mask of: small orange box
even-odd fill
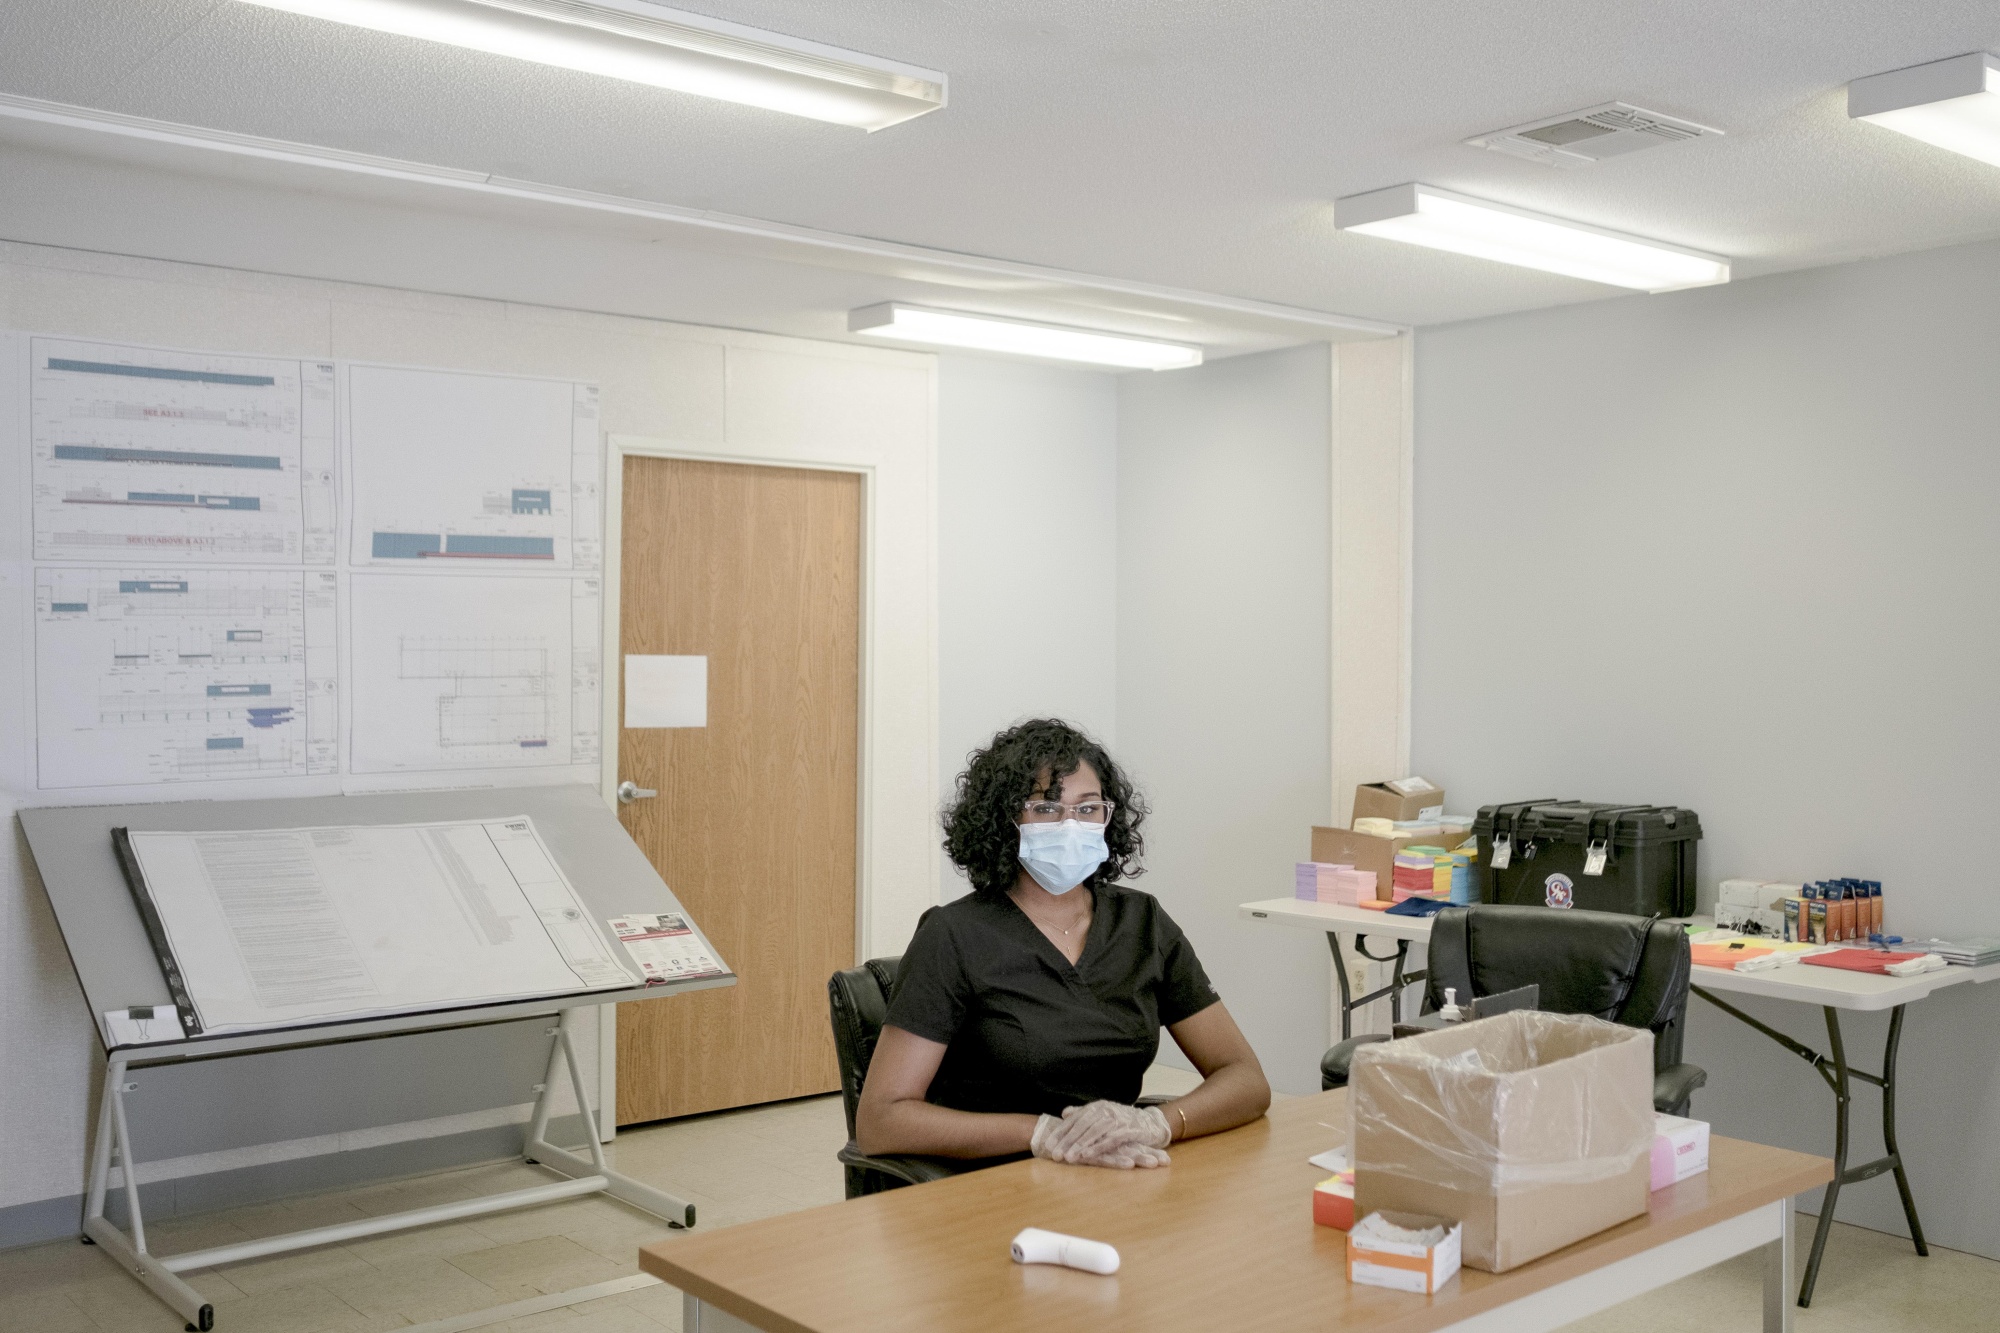
[[[1355,1219],[1353,1189],[1354,1173],[1350,1170],[1337,1173],[1315,1187],[1313,1198],[1313,1219],[1315,1224],[1346,1231],[1352,1228]]]
[[[1350,1283],[1387,1287],[1417,1294],[1433,1295],[1461,1269],[1462,1225],[1422,1215],[1387,1213],[1371,1214],[1402,1228],[1417,1229],[1436,1224],[1447,1228],[1443,1239],[1424,1250],[1411,1245],[1389,1244],[1372,1245],[1358,1240],[1350,1231],[1347,1244],[1347,1273]]]

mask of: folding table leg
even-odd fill
[[[1905,1006],[1897,1005],[1892,1012],[1885,1047],[1881,1084],[1883,1105],[1883,1137],[1888,1160],[1893,1162],[1893,1174],[1918,1256],[1928,1256],[1928,1249],[1897,1140],[1895,1113],[1896,1069]]]
[[[1850,1128],[1851,1095],[1850,1076],[1837,1009],[1828,1006],[1823,1009],[1828,1032],[1833,1070],[1830,1081],[1836,1098],[1836,1129],[1833,1174],[1825,1189],[1813,1241],[1798,1298],[1800,1308],[1809,1307],[1825,1248],[1834,1222],[1835,1209],[1841,1188],[1846,1183]]]
[[[1836,1097],[1836,1133],[1833,1177],[1826,1188],[1798,1298],[1799,1307],[1809,1306],[1834,1218],[1834,1211],[1842,1187],[1893,1172],[1917,1253],[1923,1257],[1929,1254],[1897,1141],[1895,1117],[1895,1077],[1905,1006],[1892,1009],[1880,1075],[1849,1067],[1837,1008],[1823,1006],[1831,1054],[1822,1054],[1744,1012],[1701,987],[1691,987],[1692,992],[1806,1060],[1822,1078]],[[1852,1083],[1857,1080],[1875,1085],[1882,1091],[1885,1156],[1853,1167],[1848,1166],[1852,1105]]]
[[[1345,1041],[1351,1038],[1351,1016],[1354,1007],[1351,1000],[1350,984],[1343,954],[1337,932],[1329,931],[1325,933],[1332,955],[1335,975],[1340,995],[1340,1040]]]

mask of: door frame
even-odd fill
[[[855,952],[857,961],[884,946],[890,925],[876,919],[877,840],[896,837],[909,811],[887,811],[876,781],[882,770],[882,718],[876,695],[882,653],[899,640],[925,644],[924,677],[929,686],[919,704],[929,778],[925,818],[932,816],[936,789],[935,524],[924,515],[925,538],[931,553],[923,616],[884,616],[876,594],[882,524],[879,468],[890,463],[876,460],[833,457],[782,457],[735,448],[725,443],[691,442],[607,433],[604,538],[602,795],[615,811],[622,723],[619,704],[622,696],[621,611],[623,469],[626,458],[670,459],[849,473],[861,477],[861,547],[858,694]],[[616,1023],[605,1013],[598,1024],[600,1106],[616,1106]],[[933,851],[927,883],[938,882]],[[613,1131],[607,1116],[602,1131],[608,1141]]]

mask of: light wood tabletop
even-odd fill
[[[1827,1182],[1832,1164],[1822,1158],[1715,1136],[1710,1170],[1652,1195],[1650,1212],[1506,1274],[1464,1271],[1433,1298],[1347,1283],[1344,1233],[1312,1224],[1311,1191],[1328,1174],[1305,1160],[1343,1142],[1347,1093],[1339,1090],[1275,1103],[1268,1117],[1232,1132],[1174,1146],[1167,1169],[1117,1171],[1030,1160],[919,1186],[718,1230],[673,1237],[640,1249],[640,1266],[671,1285],[771,1333],[891,1333],[902,1330],[1046,1333],[1055,1328],[1158,1330],[1213,1327],[1427,1333]],[[1122,1270],[1112,1277],[1010,1261],[1008,1242],[1027,1225],[1108,1242],[1121,1252]]]

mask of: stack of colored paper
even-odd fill
[[[1372,871],[1359,871],[1350,865],[1307,862],[1296,865],[1295,899],[1351,906],[1376,896],[1378,875]]]
[[[1437,858],[1442,855],[1442,849],[1411,845],[1395,855],[1392,884],[1394,900],[1400,902],[1411,896],[1437,897],[1449,895],[1449,869],[1447,865],[1443,895],[1437,893]]]

